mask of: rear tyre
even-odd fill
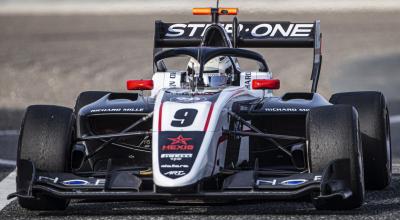
[[[75,114],[77,114],[81,108],[85,106],[98,100],[110,92],[102,91],[87,91],[80,93],[80,94],[77,99],[74,109]]]
[[[364,198],[364,185],[362,161],[362,151],[361,147],[359,126],[357,112],[352,106],[342,105],[335,105],[333,106],[324,106],[311,109],[307,117],[307,138],[309,142],[308,152],[309,164],[311,172],[315,173],[324,171],[332,161],[339,159],[349,159],[350,163],[350,179],[348,180],[352,194],[349,198],[342,200],[331,200],[325,203],[321,203],[313,202],[317,209],[332,210],[353,209],[361,206]]]
[[[53,172],[64,172],[69,170],[71,142],[73,137],[74,117],[72,109],[57,106],[35,105],[27,108],[24,119],[22,123],[18,146],[17,163],[17,178],[22,175],[21,171],[18,167],[21,160],[29,160],[33,162],[37,170]],[[63,210],[69,205],[69,200],[50,196],[37,193],[33,195],[36,198],[17,198],[21,207],[31,210]],[[17,180],[17,192],[21,188]]]
[[[342,93],[334,94],[329,101],[334,104],[346,104],[354,106],[357,110],[359,115],[360,127],[362,134],[363,157],[364,161],[365,184],[367,189],[378,190],[383,189],[389,185],[391,180],[391,172],[392,168],[390,128],[389,115],[385,99],[382,93],[378,92],[351,92],[347,93]]]

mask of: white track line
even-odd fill
[[[1,210],[7,205],[12,201],[7,200],[7,196],[12,193],[15,192],[16,188],[15,187],[16,170],[15,170],[9,174],[4,180],[0,182],[0,210]]]
[[[390,119],[390,123],[393,124],[400,123],[400,115],[393,115],[395,116],[391,116]]]
[[[19,135],[19,130],[0,130],[0,137],[3,136],[14,136]]]
[[[16,166],[16,161],[12,160],[2,159],[0,159],[0,167],[1,165],[10,166]]]

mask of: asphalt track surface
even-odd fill
[[[193,20],[189,15],[163,16],[147,14],[149,15],[106,15],[42,16],[4,15],[0,17],[0,162],[0,179],[6,177],[13,169],[12,162],[15,158],[19,124],[25,107],[31,104],[58,104],[72,107],[79,92],[87,90],[101,90],[124,91],[125,79],[150,78],[152,69],[151,62],[152,52],[153,22],[157,19],[179,22]],[[373,13],[358,13],[284,14],[242,15],[241,20],[277,20],[308,21],[320,18],[322,23],[324,60],[320,84],[320,92],[328,99],[333,92],[359,90],[382,90],[387,97],[392,118],[392,144],[394,156],[394,163],[399,164],[400,121],[396,115],[400,114],[400,99],[398,95],[400,79],[399,71],[400,67],[400,14],[396,12]],[[14,200],[1,210],[0,219],[154,219],[173,218],[258,219],[333,219],[337,218],[354,219],[400,219],[400,167],[395,164],[393,182],[385,191],[368,192],[365,205],[358,210],[333,212],[317,211],[306,201],[243,202],[230,204],[174,204],[131,202],[113,203],[89,203],[85,201],[74,201],[65,212],[29,212],[21,209]],[[309,75],[311,68],[312,51],[304,49],[267,49],[259,51],[265,55],[275,76],[281,79],[282,91],[304,91],[310,88]]]

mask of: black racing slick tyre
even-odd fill
[[[21,160],[28,160],[32,162],[37,170],[53,172],[64,172],[69,170],[71,144],[73,136],[74,121],[75,119],[72,109],[57,106],[35,105],[27,108],[21,128],[21,132],[18,143],[17,164],[17,192],[20,189],[18,176],[23,176],[22,172],[22,164]],[[31,210],[65,210],[69,203],[69,200],[50,196],[38,193],[34,193],[34,198],[23,198],[19,197],[18,201],[21,207]]]
[[[384,95],[381,92],[351,92],[334,94],[329,101],[334,104],[345,104],[354,106],[357,110],[359,115],[360,127],[362,135],[363,156],[364,162],[365,184],[367,189],[376,190],[383,189],[389,185],[391,180],[392,165],[391,144],[389,114]]]
[[[346,170],[335,170],[338,174],[347,172],[349,174],[346,180],[348,187],[352,194],[348,198],[337,200],[326,200],[323,202],[317,200],[313,200],[316,208],[324,210],[342,210],[353,209],[361,206],[363,202],[365,193],[362,162],[362,151],[357,111],[352,106],[346,105],[333,105],[314,108],[309,111],[307,118],[308,159],[309,167],[312,173],[324,173],[330,165],[336,161],[343,160],[348,161]]]
[[[77,114],[81,108],[85,106],[98,100],[110,92],[102,91],[87,91],[80,93],[80,94],[77,99],[76,102],[74,109],[75,114]]]

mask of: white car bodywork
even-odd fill
[[[224,163],[227,141],[221,140],[223,128],[229,128],[228,112],[231,108],[233,102],[243,100],[256,99],[265,96],[272,96],[272,91],[266,91],[254,90],[251,87],[251,81],[255,79],[271,79],[273,75],[269,72],[242,72],[240,76],[240,86],[231,86],[194,92],[189,88],[181,88],[181,81],[182,77],[185,72],[158,72],[153,75],[154,87],[152,91],[152,96],[156,98],[154,110],[152,144],[153,178],[156,185],[162,187],[180,187],[194,184],[200,180],[219,172]],[[199,150],[197,155],[191,154],[164,155],[170,157],[195,157],[189,172],[187,173],[181,170],[170,171],[176,178],[171,178],[160,170],[160,157],[164,157],[160,152],[159,134],[163,132],[176,132],[176,134],[184,135],[189,132],[203,132],[204,136],[200,145],[196,146]],[[198,113],[193,121],[189,126],[181,127],[177,127],[171,126],[175,113],[180,110],[188,108],[196,110]],[[248,138],[243,138],[241,144],[241,152],[248,152]],[[206,94],[217,94],[217,99],[212,101],[202,98],[195,98]],[[167,165],[170,167],[190,166],[181,163],[179,161]],[[182,102],[177,99],[165,99],[167,93],[169,97],[180,97],[183,93]],[[248,159],[248,154],[238,156],[242,160]]]

